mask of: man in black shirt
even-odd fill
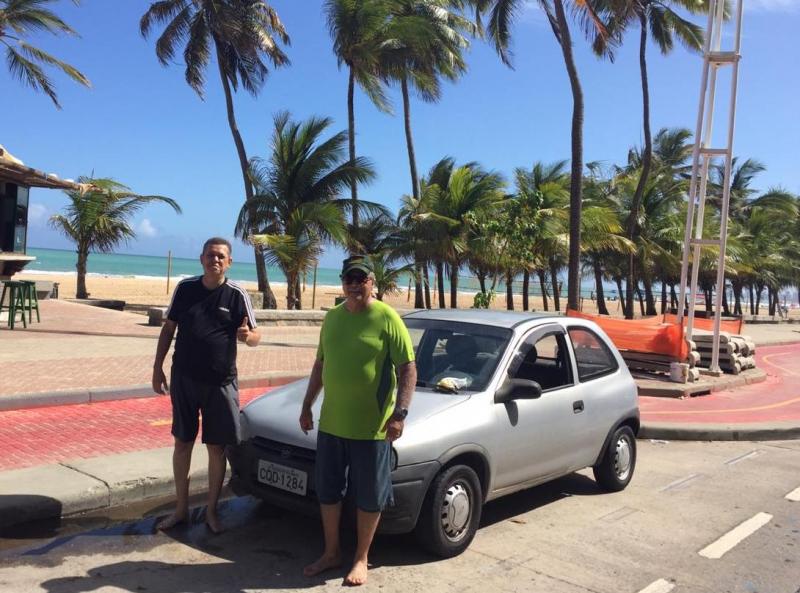
[[[176,286],[159,339],[155,359],[152,381],[154,391],[161,394],[170,392],[173,412],[172,434],[175,438],[173,465],[177,502],[176,511],[157,525],[158,529],[167,529],[188,520],[189,471],[193,446],[199,427],[198,413],[202,415],[202,440],[208,448],[208,474],[209,484],[206,523],[211,532],[218,533],[221,529],[216,509],[226,469],[225,446],[235,444],[240,440],[238,390],[236,365],[237,339],[252,347],[257,345],[261,337],[247,292],[224,276],[231,263],[231,245],[226,239],[215,237],[205,242],[200,260],[204,271],[202,276],[184,279]],[[177,328],[178,332],[173,359],[170,385],[166,380],[163,363]]]

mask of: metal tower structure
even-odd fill
[[[691,340],[695,313],[695,296],[697,289],[701,251],[702,247],[718,247],[718,256],[714,312],[712,361],[710,369],[711,373],[720,373],[719,360],[719,339],[722,296],[725,289],[724,281],[725,257],[729,211],[730,187],[738,76],[740,53],[743,0],[737,0],[733,23],[734,31],[732,48],[723,49],[723,28],[726,0],[711,0],[704,49],[704,58],[694,146],[692,156],[692,169],[688,201],[680,282],[680,300],[678,308],[678,323],[684,322],[688,273],[690,262],[689,256],[691,251],[691,279],[686,327],[686,338]],[[711,160],[721,158],[724,162],[724,183],[720,217],[720,230],[718,238],[703,238],[703,226],[706,202],[708,176]],[[717,147],[712,145],[712,136],[718,71],[725,67],[731,67],[727,139],[725,146]]]

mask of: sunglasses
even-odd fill
[[[362,274],[348,274],[344,276],[343,275],[342,280],[344,284],[365,284],[369,280],[369,276]]]

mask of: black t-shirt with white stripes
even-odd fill
[[[236,379],[237,330],[245,317],[251,330],[257,326],[249,296],[243,288],[228,279],[214,290],[209,290],[202,284],[202,276],[183,279],[177,286],[167,312],[168,319],[176,322],[178,331],[173,359],[173,368],[197,380],[224,385]]]

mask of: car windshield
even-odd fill
[[[416,386],[443,389],[447,391],[480,391],[486,388],[512,335],[511,329],[478,324],[422,319],[405,319],[415,349],[418,380]]]

